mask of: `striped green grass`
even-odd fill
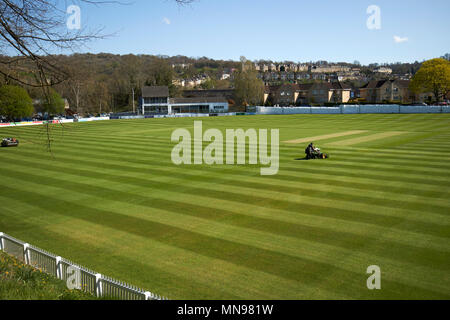
[[[332,156],[327,160],[302,161],[306,144],[280,143],[280,170],[276,176],[260,176],[260,165],[213,166],[201,165],[173,165],[170,156],[174,144],[170,140],[172,131],[177,128],[193,129],[194,118],[133,120],[120,120],[52,126],[52,153],[47,152],[44,127],[0,128],[0,136],[15,136],[21,141],[19,148],[0,148],[0,231],[4,232],[105,274],[174,299],[450,299],[450,115],[340,115],[247,116],[202,118],[204,130],[211,128],[280,128],[280,142],[312,137],[329,136],[315,143]],[[382,271],[381,290],[368,290],[366,268],[377,264]],[[337,133],[360,130],[358,134],[342,135]]]

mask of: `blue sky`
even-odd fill
[[[188,6],[177,6],[173,0],[135,0],[130,5],[108,4],[99,6],[85,5],[81,6],[82,27],[95,28],[104,27],[104,33],[116,33],[112,38],[90,42],[81,52],[127,54],[143,54],[184,55],[194,57],[205,56],[216,59],[237,60],[242,55],[251,60],[266,59],[277,61],[289,60],[297,62],[324,60],[339,62],[357,60],[364,64],[372,63],[420,61],[442,55],[450,51],[450,18],[450,0],[419,1],[415,0],[314,0],[198,0]],[[366,11],[370,5],[377,5],[381,10],[381,30],[369,30],[365,24],[369,16]],[[394,36],[401,41],[396,43]]]

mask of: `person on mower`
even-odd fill
[[[309,159],[313,158],[314,150],[314,146],[312,141],[308,146],[305,151],[307,155],[308,160]]]

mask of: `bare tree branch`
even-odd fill
[[[0,74],[8,81],[13,81],[23,85],[42,88],[45,99],[49,97],[49,87],[62,82],[70,78],[70,73],[67,68],[55,59],[55,53],[64,50],[74,50],[93,40],[108,37],[101,32],[104,30],[89,30],[85,28],[70,30],[67,26],[67,13],[68,3],[64,0],[0,0]],[[74,0],[69,4],[88,4],[92,5],[119,4],[131,4],[127,2],[94,0]],[[193,0],[173,0],[178,4],[183,5],[193,2]],[[30,81],[25,80],[20,76],[19,72],[27,74]],[[47,127],[48,146],[50,147],[50,135]]]

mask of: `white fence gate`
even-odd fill
[[[0,250],[14,256],[25,264],[30,265],[56,277],[64,281],[70,281],[69,277],[75,277],[80,289],[100,297],[107,297],[125,300],[168,300],[166,298],[141,289],[100,274],[88,269],[73,262],[31,245],[8,235],[4,233],[0,233]]]

